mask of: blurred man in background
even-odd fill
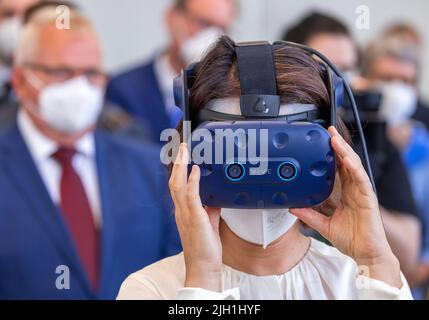
[[[160,164],[158,148],[141,145],[117,135],[110,135],[94,128],[101,110],[107,77],[102,73],[102,55],[96,34],[90,22],[76,10],[70,10],[70,30],[58,28],[55,8],[46,8],[36,12],[25,26],[15,53],[12,81],[20,106],[14,125],[0,135],[0,194],[5,195],[0,203],[0,299],[112,299],[116,297],[120,285],[127,275],[140,268],[179,251],[180,245],[173,218],[167,205],[166,177]]]
[[[305,44],[325,54],[343,73],[347,73],[351,72],[356,73],[358,65],[358,49],[347,26],[333,17],[317,12],[313,12],[303,18],[300,22],[289,29],[287,29],[283,35],[283,40]]]
[[[26,9],[42,0],[0,0],[0,103],[13,99],[13,95],[11,94],[10,75],[10,69],[12,64],[13,52],[17,44],[22,25],[22,16]]]
[[[58,12],[62,14],[65,7],[75,10],[79,10],[76,6],[67,1],[55,0],[45,0],[37,1],[32,5],[27,7],[25,4],[30,4],[31,2],[27,0],[19,0],[12,2],[10,1],[0,0],[0,5],[4,3],[4,9],[8,3],[9,7],[24,8],[28,9],[24,12],[15,9],[14,12],[21,12],[8,20],[7,25],[14,25],[14,28],[6,27],[0,31],[0,37],[7,45],[0,48],[7,48],[7,53],[3,52],[4,59],[0,61],[8,61],[4,63],[3,73],[0,70],[0,77],[4,94],[0,100],[0,132],[12,125],[16,116],[19,105],[12,87],[11,88],[10,70],[13,60],[13,51],[16,46],[20,31],[38,11],[48,8],[54,10],[59,9]],[[102,128],[110,132],[115,132],[142,142],[148,142],[150,139],[150,132],[143,123],[143,121],[133,118],[120,108],[111,103],[105,103],[104,107],[98,122],[98,127]],[[4,11],[12,12],[10,9]]]
[[[173,91],[173,80],[185,66],[197,61],[208,47],[212,43],[222,34],[228,31],[234,21],[236,13],[236,5],[235,0],[174,0],[172,5],[165,14],[165,21],[170,37],[170,43],[167,49],[156,56],[148,63],[128,71],[113,78],[110,83],[107,90],[107,99],[112,102],[122,107],[128,112],[134,116],[145,120],[150,127],[152,133],[153,141],[159,143],[160,133],[167,128],[176,127],[182,116],[180,109],[175,106]]]
[[[397,22],[399,23],[394,23],[390,25],[384,30],[383,34],[383,38],[397,37],[413,45],[420,50],[422,50],[423,42],[422,38],[420,34],[415,27],[407,23]]]
[[[394,146],[384,139],[382,144],[374,143],[372,134],[367,130],[370,126],[366,124],[365,128],[369,154],[375,179],[379,201],[383,207],[382,212],[388,238],[395,254],[401,262],[401,266],[407,278],[416,273],[418,267],[421,238],[420,233],[420,218],[411,189],[406,169],[399,153]],[[305,17],[296,25],[285,32],[282,39],[305,44],[319,51],[330,59],[340,70],[355,89],[359,90],[367,87],[367,81],[360,76],[358,70],[358,49],[348,28],[340,21],[328,15],[315,12]],[[355,137],[355,144],[359,149],[359,140]],[[381,135],[385,136],[384,130]]]
[[[415,197],[421,213],[424,224],[421,260],[415,272],[408,277],[409,282],[415,287],[427,285],[429,280],[429,202],[428,198],[429,182],[429,108],[425,106],[418,92],[418,82],[421,63],[420,58],[420,43],[416,32],[412,33],[409,27],[407,33],[392,30],[370,44],[364,54],[362,64],[362,75],[368,80],[368,89],[380,92],[382,97],[379,113],[381,118],[387,123],[387,135],[390,140],[401,152],[409,173]],[[416,297],[422,298],[422,290],[415,290]]]
[[[363,55],[362,66],[362,76],[369,82],[366,87],[384,89],[388,90],[390,87],[386,84],[396,84],[394,91],[408,93],[409,99],[409,103],[402,107],[395,108],[395,106],[391,107],[397,111],[392,114],[398,117],[402,116],[401,120],[408,118],[421,122],[425,127],[429,127],[429,109],[420,96],[418,90],[418,84],[420,76],[419,71],[421,68],[421,47],[414,42],[418,40],[411,40],[409,36],[390,33],[374,40],[366,49]],[[390,91],[385,93],[389,95]]]
[[[11,84],[11,69],[13,64],[14,52],[18,43],[21,31],[29,18],[33,13],[39,9],[50,6],[55,8],[57,6],[66,4],[70,6],[68,2],[45,0],[33,1],[35,0],[0,0],[0,10],[4,19],[0,24],[0,132],[12,124],[17,112],[19,103]]]

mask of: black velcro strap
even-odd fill
[[[238,68],[241,91],[241,95],[248,95],[252,94],[263,95],[277,95],[276,73],[275,68],[273,47],[267,42],[250,42],[237,44],[236,51],[238,62]]]
[[[249,42],[236,44],[236,51],[241,92],[241,108],[243,116],[250,117],[277,117],[279,113],[280,98],[277,94],[276,72],[275,68],[274,53],[272,45],[267,42]]]

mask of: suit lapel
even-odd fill
[[[147,66],[146,71],[143,92],[144,96],[142,101],[145,101],[146,108],[145,109],[146,113],[145,118],[150,120],[150,124],[153,128],[155,134],[156,134],[155,138],[157,141],[162,130],[171,126],[169,117],[166,111],[166,107],[164,104],[164,98],[160,89],[154,68],[154,62],[153,62]]]
[[[65,260],[70,269],[75,270],[81,278],[88,293],[92,295],[88,281],[81,265],[69,232],[63,219],[60,210],[53,202],[23,139],[16,124],[15,124],[8,133],[4,143],[0,152],[4,155],[2,160],[7,169],[6,172],[15,185],[17,190],[28,204],[30,208],[29,213],[34,215],[41,228],[43,228],[60,254]]]
[[[99,296],[103,296],[103,292],[107,290],[107,286],[109,282],[108,276],[109,272],[108,268],[111,266],[111,247],[108,236],[110,227],[110,199],[108,189],[108,177],[109,171],[107,168],[107,153],[106,149],[107,147],[102,138],[102,134],[97,131],[95,135],[96,157],[97,171],[101,204],[102,220],[102,228],[100,232],[101,249],[100,256],[100,267],[101,267],[99,275]]]

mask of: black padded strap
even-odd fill
[[[237,44],[236,51],[238,62],[238,68],[241,91],[241,95],[249,95],[253,94],[264,95],[277,95],[276,75],[275,68],[273,47],[267,42],[253,42],[245,43]]]
[[[277,88],[275,64],[273,46],[267,42],[249,42],[247,43],[241,43],[236,45],[236,51],[241,92],[241,105],[242,115],[246,117],[277,117],[279,112],[280,102],[280,98],[277,94]]]

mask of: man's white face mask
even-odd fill
[[[96,124],[98,118],[101,112],[103,106],[104,92],[102,88],[91,84],[84,76],[77,77],[62,83],[43,86],[40,80],[33,73],[28,73],[27,79],[39,92],[39,108],[38,115],[53,128],[61,132],[71,134],[80,132]]]
[[[181,49],[181,56],[185,63],[189,65],[200,60],[205,52],[223,33],[221,29],[215,27],[211,27],[203,30],[193,37],[189,38],[182,44]]]
[[[288,209],[251,210],[231,209],[221,209],[221,217],[232,231],[235,234],[242,239],[253,244],[260,245],[265,249],[273,242],[288,232],[290,228],[294,225],[297,220],[297,218],[290,213]]]
[[[387,82],[379,84],[379,88],[382,94],[382,100],[379,112],[379,117],[389,125],[393,125],[394,126],[402,123],[410,118],[416,110],[418,97],[415,88],[399,81],[395,81],[393,82]]]
[[[0,61],[9,66],[12,62],[13,54],[19,40],[20,34],[22,27],[22,22],[20,16],[14,16],[16,17],[9,18],[0,23]]]

